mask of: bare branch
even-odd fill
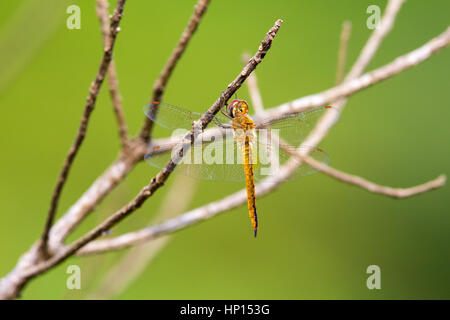
[[[105,48],[98,72],[94,81],[89,88],[89,95],[87,99],[84,111],[76,137],[67,155],[54,190],[51,203],[41,241],[42,254],[47,256],[47,247],[48,235],[56,213],[60,195],[69,173],[72,164],[86,134],[87,128],[91,114],[95,106],[96,100],[105,76],[112,58],[112,53],[116,37],[119,31],[119,23],[121,19],[125,0],[118,0],[114,13],[111,20],[108,45]]]
[[[179,60],[185,51],[190,40],[197,29],[199,24],[207,9],[210,2],[210,0],[199,0],[185,30],[184,30],[179,41],[168,60],[159,77],[156,81],[154,85],[152,99],[150,102],[150,113],[154,118],[157,112],[157,105],[151,102],[160,102],[164,93],[168,81]],[[139,135],[139,137],[145,141],[149,141],[151,131],[153,127],[153,123],[149,118],[145,118],[144,124]]]
[[[148,151],[147,145],[140,140],[135,140],[130,143],[128,152],[119,156],[119,157],[101,176],[100,175],[75,204],[72,205],[66,214],[59,219],[51,229],[49,240],[49,251],[53,253],[58,249],[66,238],[79,224],[102,200],[109,193],[120,183],[135,166],[138,162],[142,160]]]
[[[341,33],[340,38],[340,43],[338,55],[338,59],[336,77],[336,84],[337,84],[341,83],[344,75],[345,71],[347,56],[349,37],[350,39],[351,27],[352,25],[350,21],[345,21],[342,25]]]
[[[128,144],[128,131],[122,106],[122,99],[119,91],[117,74],[115,65],[115,61],[112,59],[109,65],[107,73],[107,77],[110,95],[119,131],[119,137],[121,142],[122,148],[126,148]],[[109,5],[108,0],[97,0],[97,14],[101,23],[101,27],[104,45],[106,50],[108,45],[109,37],[109,25],[110,25],[108,9]]]

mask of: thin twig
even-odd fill
[[[358,176],[349,174],[330,167],[310,157],[307,157],[302,160],[312,167],[342,182],[354,185],[373,193],[376,193],[395,198],[406,198],[439,188],[445,185],[446,181],[446,175],[441,175],[434,179],[423,184],[407,188],[394,188],[387,186],[382,186]]]
[[[150,108],[149,112],[153,118],[155,117],[158,109],[158,105],[152,102],[160,102],[164,93],[168,81],[175,67],[186,49],[188,44],[198,27],[208,7],[210,0],[199,0],[190,19],[186,28],[182,34],[180,39],[155,83],[153,90],[152,99],[150,102]],[[144,141],[149,141],[151,131],[153,127],[153,122],[147,116],[144,121],[144,124],[139,135]]]
[[[75,139],[67,155],[54,190],[46,222],[42,236],[40,249],[44,257],[47,255],[47,249],[48,235],[56,213],[61,192],[66,181],[72,164],[83,141],[86,134],[90,116],[95,106],[96,100],[105,76],[112,58],[113,49],[116,37],[119,31],[119,23],[121,19],[124,6],[126,0],[118,0],[114,13],[111,20],[108,45],[105,47],[104,52],[96,78],[89,88],[89,93],[79,128]]]
[[[338,59],[336,77],[336,84],[337,84],[341,83],[345,72],[346,62],[347,59],[348,45],[349,40],[351,31],[351,27],[352,25],[350,21],[345,21],[342,25],[341,33],[340,38],[340,44],[338,54]]]
[[[301,162],[304,162],[313,168],[339,181],[354,185],[373,193],[376,193],[395,198],[405,198],[409,197],[439,188],[445,185],[446,181],[446,175],[441,175],[435,179],[427,182],[423,184],[407,188],[394,188],[386,186],[382,186],[356,175],[352,175],[335,169],[308,156],[304,156],[299,152],[294,150],[283,141],[280,138],[280,147]]]
[[[122,99],[119,91],[117,74],[114,59],[112,59],[109,65],[107,73],[108,86],[113,108],[118,126],[119,132],[119,136],[123,150],[128,146],[128,131],[123,110],[122,103]],[[108,0],[97,0],[97,14],[99,19],[101,23],[101,28],[103,40],[105,48],[107,48],[109,39],[109,27],[110,23],[108,10],[109,6]]]

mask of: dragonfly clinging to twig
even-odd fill
[[[193,140],[188,149],[183,150],[183,157],[177,164],[177,170],[192,177],[206,180],[245,181],[246,186],[248,209],[255,237],[258,229],[258,216],[256,206],[255,180],[262,180],[278,172],[286,161],[299,161],[287,151],[280,147],[279,139],[283,140],[284,149],[286,141],[290,145],[297,145],[304,140],[310,129],[325,110],[333,108],[328,106],[315,109],[269,121],[254,121],[248,114],[249,107],[246,101],[235,99],[225,106],[213,119],[219,129],[212,134],[201,133]],[[200,118],[202,114],[186,110],[166,103],[154,102],[158,108],[157,117],[149,112],[148,106],[144,106],[144,111],[151,120],[164,127],[171,129],[182,129],[174,136],[180,136],[192,127],[193,122]],[[163,168],[169,160],[177,159],[176,154],[153,152],[160,149],[169,150],[169,146],[155,145],[152,151],[145,156],[146,162],[157,168]],[[309,155],[322,163],[329,164],[329,156],[320,148],[310,148]],[[304,176],[317,171],[302,162],[293,177]]]

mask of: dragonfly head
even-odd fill
[[[248,113],[248,105],[246,101],[244,100],[239,100],[235,99],[230,102],[227,107],[227,114],[231,117],[233,118],[240,115],[247,115]]]

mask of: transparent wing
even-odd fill
[[[241,182],[245,181],[245,177],[243,165],[242,148],[234,139],[233,135],[229,133],[219,137],[215,137],[210,141],[197,141],[186,150],[184,152],[184,157],[174,171],[194,178],[204,180],[232,181]],[[257,140],[252,146],[251,150],[252,154],[252,162],[255,180],[261,180],[279,172],[282,165],[289,161],[298,161],[290,157],[290,153],[283,150],[277,145],[263,141]],[[165,153],[150,153],[145,156],[146,162],[152,166],[158,168],[162,168],[166,166],[170,159],[178,158],[169,151]],[[310,156],[322,163],[329,164],[329,156],[322,150],[318,148],[310,151]],[[293,179],[317,172],[317,170],[305,164],[301,164],[291,179]],[[154,146],[154,150],[169,149],[164,146]]]
[[[153,104],[144,106],[143,109],[147,117],[159,125],[166,128],[171,129],[183,128],[189,130],[192,128],[192,122],[198,120],[202,115],[202,113],[195,112],[191,111],[168,104],[163,102],[157,103],[154,102]],[[221,124],[228,123],[230,120],[220,113],[219,113],[213,119],[216,124]],[[151,108],[157,108],[156,116],[152,115]]]
[[[240,155],[236,149],[236,145],[231,132],[229,138],[224,134],[223,138],[218,139],[216,136],[211,139],[215,141],[202,141],[199,139],[184,150],[184,156],[181,161],[175,168],[175,172],[189,176],[197,179],[206,180],[231,181],[245,181],[245,177],[242,164],[238,163]],[[175,148],[168,152],[155,154],[150,153],[145,156],[145,161],[152,166],[158,168],[162,168],[166,166],[169,161],[177,158],[175,154]],[[165,146],[155,146],[152,148],[158,150],[166,148]]]
[[[257,128],[266,128],[275,129],[283,140],[292,145],[297,145],[305,139],[320,117],[326,112],[340,112],[331,106],[327,106],[295,114],[286,116],[279,119],[263,121],[257,123]],[[202,115],[202,113],[194,112],[165,103],[161,102],[150,106],[148,105],[144,106],[144,112],[150,119],[159,125],[170,129],[183,128],[188,130],[192,128],[192,122],[198,120]],[[217,125],[229,124],[230,120],[220,112],[214,116],[213,122]],[[154,117],[150,111],[150,107],[155,107],[159,110]]]
[[[192,122],[197,120],[201,117],[201,113],[194,112],[184,109],[162,102],[158,103],[154,103],[150,105],[146,105],[142,108],[147,117],[159,125],[163,127],[171,129],[183,128],[189,130],[192,126]],[[151,108],[157,108],[156,116],[152,116]]]
[[[326,106],[297,114],[289,115],[273,121],[263,121],[257,123],[257,128],[262,129],[275,129],[283,140],[292,145],[299,145],[307,136],[314,127],[321,116],[326,112],[339,112],[338,110],[330,106]]]

